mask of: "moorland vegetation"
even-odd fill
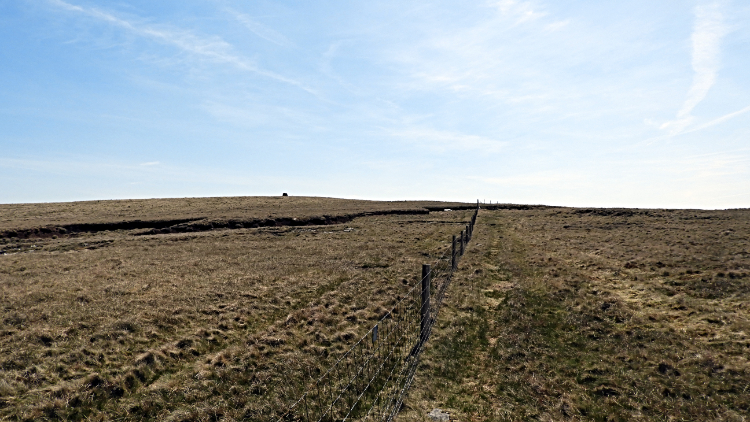
[[[282,197],[87,202],[83,203],[0,205],[0,420],[259,420],[288,403],[314,374],[328,367],[419,278],[420,267],[446,248],[471,215],[468,204],[429,202],[385,202]],[[456,420],[744,420],[750,412],[750,210],[689,210],[586,209],[503,205],[482,207],[472,241],[451,285],[398,420],[425,420],[432,408],[443,408]],[[137,227],[110,224],[138,221]]]
[[[230,198],[139,201],[103,201],[95,203],[3,206],[4,237],[0,239],[1,324],[0,331],[0,418],[15,420],[64,419],[260,420],[295,398],[306,377],[321,371],[377,320],[420,277],[420,265],[445,249],[454,233],[459,233],[471,211],[430,211],[473,206],[455,203],[350,201],[321,198]],[[195,219],[190,231],[172,229],[186,219]],[[141,221],[138,228],[124,227],[121,222]],[[84,226],[86,231],[58,230]],[[252,227],[260,219],[267,224]]]
[[[425,420],[425,415],[436,406],[449,411],[453,420],[634,421],[745,421],[750,411],[750,210],[664,210],[539,208],[528,210],[481,210],[474,236],[445,304],[399,420]]]

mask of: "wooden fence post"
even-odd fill
[[[464,231],[461,231],[460,236],[460,256],[463,256],[465,247],[465,236]]]
[[[422,289],[421,302],[421,331],[420,342],[422,343],[426,341],[429,327],[430,311],[430,295],[431,273],[431,268],[429,264],[423,264],[422,269],[422,278],[421,285]]]
[[[451,258],[452,271],[454,271],[457,269],[457,265],[456,261],[457,259],[456,252],[457,254],[456,245],[456,237],[457,236],[453,235],[452,240],[452,260]]]

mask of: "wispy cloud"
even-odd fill
[[[590,179],[587,174],[580,172],[572,172],[565,170],[560,171],[549,171],[535,172],[513,176],[503,177],[469,177],[469,179],[478,181],[493,185],[506,186],[538,186],[542,187],[557,186],[563,186],[572,183],[580,184],[586,182]]]
[[[509,144],[507,142],[481,136],[449,131],[444,131],[427,128],[411,128],[402,130],[390,131],[392,137],[415,143],[440,152],[451,150],[458,150],[477,149],[487,153],[496,153],[500,151]]]
[[[240,125],[247,127],[255,127],[267,121],[269,117],[267,111],[253,105],[242,107],[238,107],[229,105],[214,101],[206,101],[201,105],[201,109],[220,121]]]
[[[700,131],[726,122],[745,113],[750,112],[750,106],[746,107],[730,113],[689,129],[683,127],[681,131],[677,131],[647,139],[636,144],[636,146],[643,145],[650,145],[656,142],[672,138],[680,135],[684,135]],[[654,122],[648,119],[645,123],[651,126]]]
[[[68,11],[78,13],[126,30],[136,35],[158,41],[175,47],[186,53],[218,63],[227,64],[241,70],[252,72],[277,81],[296,86],[308,92],[315,94],[313,90],[296,80],[261,68],[254,62],[233,52],[232,45],[217,36],[205,37],[200,37],[188,31],[183,30],[167,29],[144,25],[140,25],[95,8],[88,8],[68,3],[61,0],[48,0],[51,4]]]
[[[40,172],[54,174],[87,174],[98,173],[106,171],[118,174],[132,173],[133,174],[150,174],[155,171],[158,172],[167,172],[172,170],[164,166],[157,166],[160,162],[154,162],[142,163],[138,165],[119,161],[114,161],[97,157],[85,157],[74,155],[69,155],[64,157],[57,157],[56,159],[44,158],[39,159],[21,158],[0,158],[0,168],[22,169],[30,171]]]
[[[249,16],[231,8],[226,8],[225,10],[244,26],[258,37],[277,45],[284,47],[291,47],[295,45],[292,42],[279,32],[260,23],[253,19]]]
[[[705,129],[725,122],[750,111],[750,106],[744,108],[734,112],[732,112],[703,124],[692,129],[682,133],[690,133]]]
[[[334,69],[332,62],[339,54],[343,46],[344,46],[350,43],[344,40],[337,40],[329,45],[329,47],[321,56],[319,63],[319,68],[322,73],[338,83],[343,88],[350,93],[356,95],[361,95],[363,90],[345,79],[338,73]]]
[[[680,157],[677,158],[673,157],[666,159],[645,161],[646,163],[660,169],[665,173],[670,173],[676,175],[682,175],[684,180],[696,181],[723,176],[750,174],[750,166],[747,165],[750,160],[750,156],[747,149],[739,149],[741,150],[726,151]],[[730,190],[735,190],[737,186],[725,186],[724,188]]]
[[[696,6],[694,11],[695,17],[694,29],[691,36],[692,46],[692,66],[694,73],[693,81],[684,102],[675,119],[662,124],[660,129],[667,129],[672,133],[679,133],[692,123],[694,118],[691,114],[693,110],[706,96],[711,88],[715,83],[720,65],[720,45],[721,39],[727,32],[719,2]]]
[[[470,98],[493,107],[503,108],[509,104],[521,101],[528,115],[547,115],[561,105],[570,111],[570,103],[580,97],[583,89],[592,90],[591,78],[582,86],[569,86],[581,79],[581,72],[597,66],[585,66],[595,54],[608,54],[606,41],[589,33],[583,42],[577,34],[581,32],[581,25],[561,13],[552,14],[541,1],[520,1],[505,0],[484,3],[478,8],[481,12],[469,26],[440,14],[415,20],[414,27],[418,29],[412,42],[395,44],[398,48],[389,49],[383,59],[389,66],[398,68],[410,78],[398,86],[407,92],[440,93],[460,100]]]
[[[64,157],[7,158],[0,156],[0,179],[11,181],[8,175],[22,175],[18,181],[0,192],[0,203],[54,202],[61,201],[103,199],[122,199],[211,196],[275,195],[279,192],[292,190],[298,193],[305,190],[314,192],[315,188],[320,189],[321,181],[306,176],[270,175],[265,172],[247,173],[219,165],[212,166],[198,163],[175,165],[143,166],[101,156],[85,156],[71,154]]]
[[[549,32],[554,32],[562,29],[570,24],[570,20],[569,19],[561,21],[558,21],[545,25],[545,30]]]
[[[547,15],[547,13],[541,10],[529,1],[507,0],[500,0],[493,3],[503,15],[514,17],[517,24],[526,22],[538,19]]]

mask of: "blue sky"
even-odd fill
[[[281,194],[377,199],[485,200],[553,205],[694,208],[750,207],[750,2],[741,1],[497,1],[457,2],[271,1],[16,0],[0,2],[0,202],[41,202],[97,199]]]

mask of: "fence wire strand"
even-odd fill
[[[385,314],[381,319],[320,376],[312,382],[300,398],[272,419],[273,422],[288,421],[325,422],[355,420],[359,419],[376,422],[390,422],[396,416],[413,381],[421,354],[429,338],[458,262],[472,236],[479,209],[478,203],[469,224],[448,248],[437,253],[438,257],[429,265],[429,272],[410,288]],[[423,286],[427,287],[429,294],[423,302]],[[427,319],[423,324],[423,314]]]

